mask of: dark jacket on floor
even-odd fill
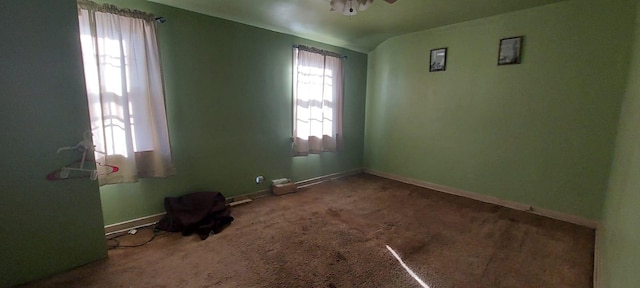
[[[165,197],[165,208],[167,213],[158,223],[156,227],[158,229],[173,232],[182,232],[183,235],[189,235],[195,232],[199,235],[202,240],[206,239],[211,233],[218,233],[226,226],[234,220],[230,215],[230,210],[226,203],[225,198],[220,192],[199,192],[177,197]]]

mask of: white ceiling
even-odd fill
[[[362,52],[369,52],[390,37],[423,30],[533,7],[559,2],[565,0],[399,0],[394,4],[389,4],[381,0],[375,0],[372,6],[367,10],[350,17],[337,12],[330,12],[330,0],[147,0],[162,4],[230,20],[279,32],[293,35]]]

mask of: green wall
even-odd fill
[[[369,54],[365,148],[365,168],[403,176],[593,219],[600,219],[612,157],[620,104],[623,95],[629,56],[629,39],[633,32],[634,1],[574,0],[395,37],[386,41]],[[522,65],[496,66],[499,38],[525,35]],[[447,71],[428,73],[429,49],[448,47]]]
[[[4,176],[0,186],[0,287],[7,287],[65,270],[105,257],[106,251],[98,186],[87,178],[52,182],[44,180],[46,175],[80,156],[71,152],[56,154],[57,147],[76,145],[82,138],[83,132],[89,128],[89,122],[79,46],[77,15],[74,0],[57,0],[53,6],[49,0],[29,1],[0,1],[0,116],[1,143],[0,156],[3,160],[0,171]]]
[[[640,169],[640,80],[640,19],[640,6],[636,20],[634,54],[632,58],[626,93],[624,98],[612,171],[603,214],[603,223],[599,232],[602,255],[599,267],[601,272],[600,276],[601,287],[637,287],[640,282],[640,274],[637,269],[640,265],[640,227],[637,222],[640,217],[640,178],[637,173]]]
[[[144,1],[106,1],[124,7],[147,11],[166,18],[167,22],[159,26],[159,39],[165,79],[167,108],[170,135],[177,175],[164,179],[144,179],[134,184],[107,185],[100,188],[106,225],[163,212],[163,197],[198,191],[221,191],[226,197],[254,192],[268,188],[267,184],[256,185],[254,181],[257,175],[263,175],[268,179],[289,177],[295,180],[308,179],[328,174],[362,168],[363,162],[364,116],[365,111],[367,55],[287,35]],[[345,65],[344,137],[345,147],[344,152],[291,158],[292,107],[291,84],[292,44],[304,44],[338,52],[348,56]]]

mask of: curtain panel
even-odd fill
[[[156,24],[153,15],[138,11],[122,10],[112,5],[102,5],[86,1],[78,1],[79,24],[87,93],[96,162],[118,166],[118,173],[99,175],[99,185],[137,181],[141,177],[165,177],[176,173],[172,161],[165,108],[164,89],[156,33]]]
[[[342,145],[342,118],[343,76],[342,57],[331,53],[322,53],[315,49],[306,49],[299,47],[294,47],[293,72],[293,152],[294,156],[302,156],[327,152],[338,151]]]

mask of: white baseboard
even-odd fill
[[[595,234],[594,253],[594,262],[593,285],[594,288],[598,288],[603,287],[600,276],[601,270],[602,269],[601,262],[601,244],[602,246],[600,233],[604,233],[603,227],[598,227]]]
[[[254,192],[247,193],[226,198],[226,202],[229,203],[238,201],[242,201],[247,199],[251,199],[251,200],[259,198],[270,195],[271,193],[271,189],[265,189]]]
[[[105,231],[105,235],[109,236],[115,234],[117,234],[129,231],[129,230],[147,226],[152,225],[158,222],[166,213],[163,212],[131,220],[113,224],[104,226]]]
[[[459,189],[436,184],[403,176],[388,173],[365,169],[364,172],[370,174],[425,188],[434,190],[445,193],[463,197],[501,206],[517,210],[524,211],[550,218],[583,226],[594,229],[598,229],[598,222],[593,220],[565,213],[537,207],[508,200],[501,199],[497,197],[476,193],[465,191]]]
[[[104,226],[105,231],[105,235],[109,236],[112,235],[126,232],[132,229],[135,229],[152,225],[158,222],[166,213],[165,212],[143,217],[109,225]],[[298,181],[298,187],[305,187],[340,178],[361,173],[364,171],[361,168],[347,171],[330,174],[314,178]],[[258,191],[245,194],[229,197],[225,200],[229,203],[236,201],[241,201],[247,199],[254,199],[266,196],[271,194],[271,189],[265,189]]]
[[[314,178],[298,181],[296,183],[300,189],[300,187],[305,187],[315,185],[323,182],[341,178],[362,173],[364,169],[355,169],[353,170],[345,171],[326,175]]]

